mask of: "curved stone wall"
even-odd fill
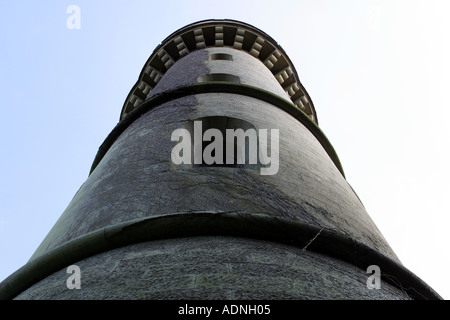
[[[367,285],[367,275],[364,270],[334,258],[278,243],[241,238],[221,237],[191,237],[145,242],[116,249],[93,256],[76,263],[82,271],[81,290],[68,290],[66,286],[68,275],[65,268],[54,273],[17,296],[16,300],[63,299],[73,300],[80,299],[147,299],[168,300],[172,299],[189,300],[201,299],[216,300],[248,299],[279,300],[330,299],[355,300],[364,299],[379,300],[407,300],[411,299],[406,293],[383,281],[380,290],[368,290]]]
[[[232,48],[236,51],[245,51],[263,63],[289,96],[292,103],[305,113],[317,124],[317,116],[311,99],[301,83],[294,66],[284,51],[271,37],[255,27],[238,21],[228,20],[205,20],[185,27],[172,34],[157,47],[144,66],[137,82],[129,94],[124,104],[121,114],[121,119],[147,99],[149,95],[166,73],[178,60],[192,52],[206,48],[215,47],[225,47]]]
[[[367,245],[396,260],[395,255],[370,218],[359,200],[315,137],[297,120],[279,108],[260,100],[235,94],[221,93],[207,93],[173,100],[151,110],[132,123],[119,137],[75,196],[70,204],[33,256],[37,257],[70,240],[109,225],[140,218],[186,211],[228,211],[265,214],[303,222],[316,226],[335,230]],[[213,116],[226,116],[245,120],[259,129],[279,128],[279,169],[276,175],[264,176],[258,171],[229,167],[177,167],[171,161],[171,152],[175,144],[171,139],[172,132],[198,119]]]
[[[247,24],[228,20],[208,20],[186,26],[168,37],[151,55],[123,107],[120,121],[99,149],[89,176],[26,265],[0,284],[0,298],[37,299],[144,299],[148,298],[219,299],[377,299],[438,298],[437,294],[402,265],[365,210],[363,205],[345,179],[339,160],[331,144],[318,127],[314,108],[287,55],[267,34]],[[276,157],[276,170],[268,175],[261,173],[266,162],[249,165],[233,162],[241,156],[231,157],[232,163],[209,165],[197,160],[179,165],[173,161],[173,150],[178,141],[173,139],[174,131],[188,133],[181,141],[192,143],[194,150],[183,150],[183,156],[191,157],[207,148],[203,139],[202,124],[220,134],[232,128],[251,129],[278,138],[269,142],[260,136],[252,140],[259,150],[275,145],[275,149],[258,154],[258,160]],[[67,264],[78,264],[83,270],[83,291],[71,291],[61,285],[61,276]],[[366,268],[373,264],[381,266],[385,281],[382,291],[372,291],[366,287]],[[235,149],[219,148],[214,152],[231,154],[251,148],[250,137],[241,139]],[[231,136],[225,144],[236,141]]]

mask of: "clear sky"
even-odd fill
[[[363,202],[369,214],[405,266],[436,290],[444,299],[450,299],[449,221],[450,173],[450,112],[448,96],[450,85],[450,2],[445,0],[353,0],[305,0],[149,1],[127,0],[118,1],[84,0],[26,1],[0,0],[0,104],[2,119],[0,130],[0,194],[2,206],[0,213],[0,281],[24,265],[59,217],[86,178],[99,146],[116,124],[124,101],[153,49],[168,35],[184,25],[200,20],[229,18],[247,22],[267,32],[285,49],[295,66],[302,82],[315,104],[320,126],[337,151],[348,180]],[[67,29],[66,21],[70,15],[65,11],[70,4],[80,7],[80,29]]]

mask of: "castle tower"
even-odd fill
[[[144,66],[137,82],[126,99],[118,123],[100,147],[88,178],[27,264],[0,284],[0,298],[7,299],[440,299],[436,293],[402,265],[367,213],[359,199],[347,181],[335,150],[319,127],[315,108],[287,54],[269,35],[251,25],[231,20],[207,20],[188,25],[172,34],[156,48]],[[70,275],[66,269],[75,264],[81,272],[81,289],[69,289],[66,281]],[[381,272],[380,288],[368,288],[369,266],[376,266]]]

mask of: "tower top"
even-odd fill
[[[318,121],[312,100],[301,83],[294,66],[284,50],[268,35],[254,26],[235,20],[221,20],[209,19],[190,24],[176,31],[169,36],[155,49],[143,68],[136,83],[126,98],[121,114],[120,120],[146,100],[153,89],[162,77],[174,63],[191,52],[211,47],[231,47],[235,49],[244,51],[257,58],[269,69],[289,96],[292,103],[297,109],[303,112],[317,125]]]

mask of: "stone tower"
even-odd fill
[[[318,119],[311,99],[301,83],[294,67],[284,50],[266,33],[248,24],[230,20],[208,20],[191,24],[170,35],[152,53],[125,102],[118,123],[100,147],[88,178],[27,264],[0,284],[0,298],[8,299],[441,299],[434,291],[403,266],[370,218],[356,194],[347,182],[336,152],[318,125]],[[68,266],[76,265],[81,272],[80,289],[68,289]],[[368,266],[377,266],[381,272],[380,289],[369,287]],[[376,272],[372,280],[377,283]]]

